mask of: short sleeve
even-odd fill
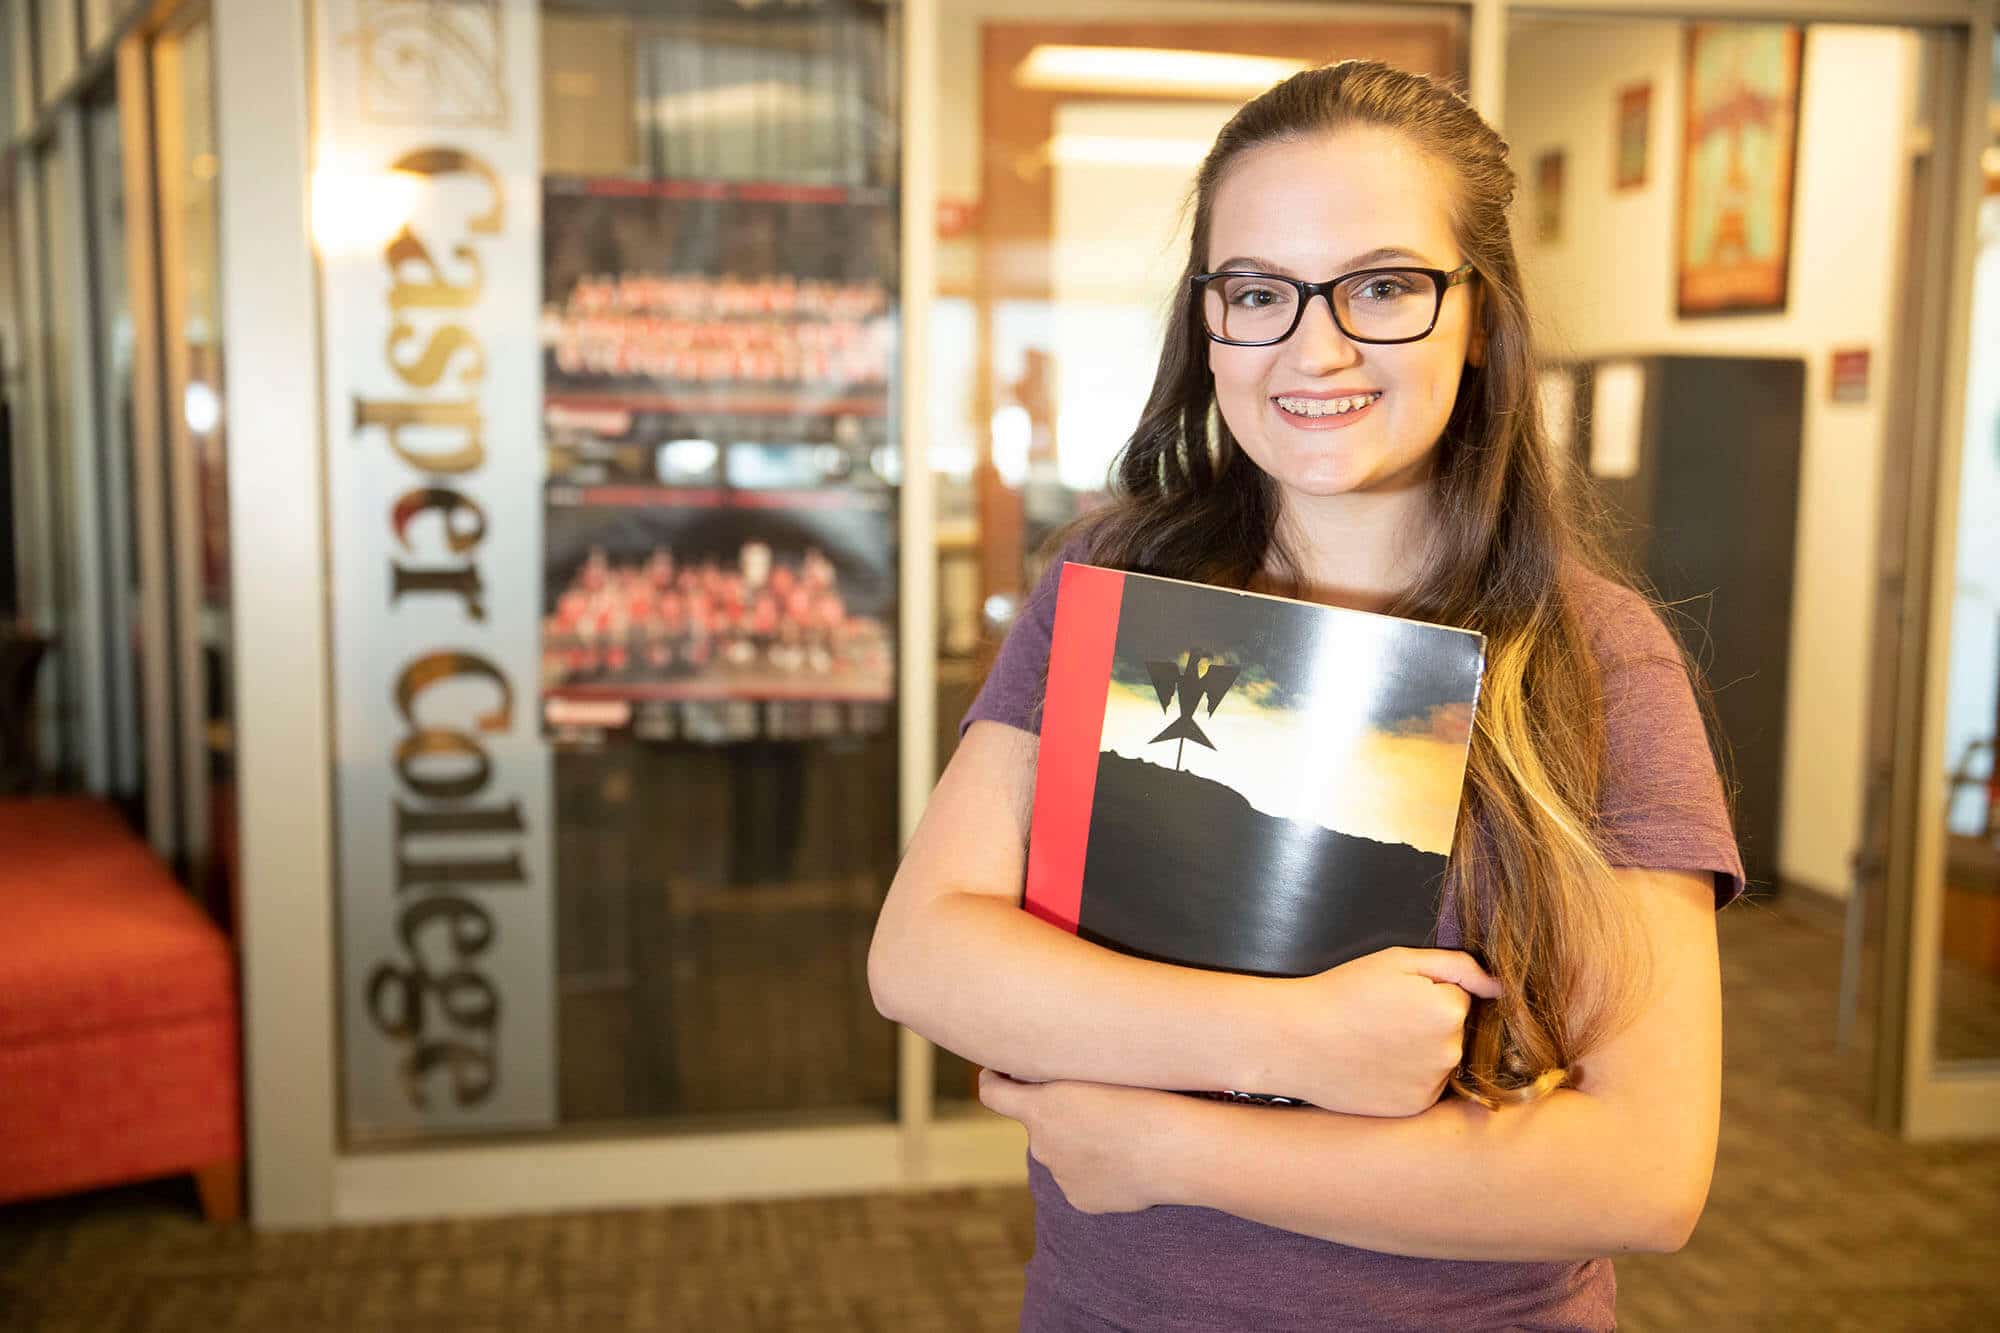
[[[974,721],[996,721],[1032,733],[1039,734],[1060,575],[1065,562],[1082,559],[1083,542],[1073,540],[1049,561],[1046,571],[1021,606],[978,695],[958,725],[961,737]]]
[[[1631,590],[1593,578],[1596,590],[1586,596],[1603,604],[1588,618],[1593,627],[1602,685],[1607,755],[1598,815],[1613,866],[1711,872],[1719,909],[1744,893],[1745,877],[1715,758],[1684,661],[1669,629],[1646,601]]]

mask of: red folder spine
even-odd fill
[[[1031,913],[1074,934],[1078,927],[1090,819],[1124,583],[1122,572],[1071,563],[1064,568],[1059,583],[1054,636],[1043,713],[1024,904]]]

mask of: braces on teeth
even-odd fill
[[[1379,393],[1327,400],[1278,397],[1277,401],[1280,407],[1296,415],[1315,417],[1319,416],[1343,414],[1369,404],[1380,397]]]

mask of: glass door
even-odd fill
[[[1946,619],[1930,636],[1931,659],[1926,674],[1925,742],[1942,713],[1941,745],[1924,745],[1914,842],[1914,895],[1900,1117],[1906,1137],[1920,1138],[2000,1135],[2000,761],[2000,453],[2000,40],[1989,64],[1977,57],[1967,63],[1990,99],[1979,151],[1977,225],[1958,457],[1940,468],[1941,530],[1931,567],[1930,606]]]

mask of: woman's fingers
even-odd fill
[[[1468,954],[1463,951],[1431,949],[1409,950],[1411,971],[1437,982],[1457,985],[1470,994],[1488,998],[1497,998],[1501,992],[1500,982],[1490,975]]]
[[[989,1109],[1003,1115],[1014,1117],[1018,1107],[1020,1086],[1006,1076],[990,1069],[981,1068],[978,1078],[979,1101]]]

